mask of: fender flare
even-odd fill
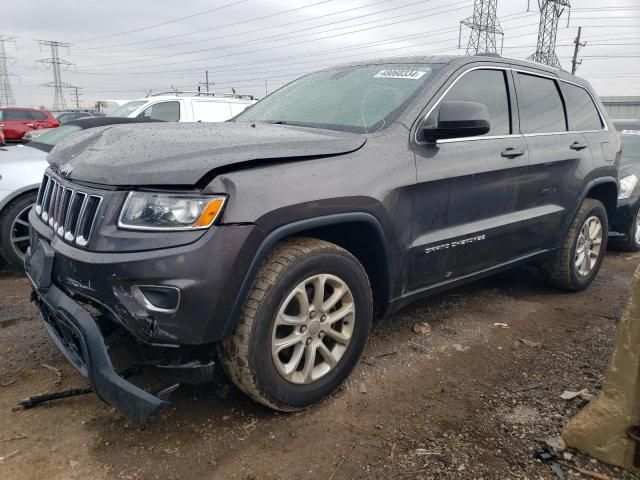
[[[0,212],[9,204],[17,198],[25,193],[33,192],[37,192],[40,186],[39,182],[38,184],[28,185],[16,190],[11,192],[11,194],[1,200],[0,201]]]
[[[246,272],[232,306],[225,325],[222,337],[227,338],[233,334],[245,302],[253,283],[254,279],[264,260],[273,247],[282,239],[306,230],[345,223],[358,222],[364,222],[374,227],[385,250],[384,267],[384,274],[387,279],[387,290],[388,300],[391,300],[392,284],[391,285],[390,251],[387,239],[380,221],[373,214],[362,212],[334,214],[297,221],[283,225],[270,232],[263,240],[254,255],[249,268]]]

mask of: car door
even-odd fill
[[[517,120],[513,90],[513,80],[507,67],[474,67],[458,75],[428,113],[425,120],[426,125],[436,121],[440,103],[448,101],[463,101],[484,103],[489,111],[491,127],[489,133],[478,137],[456,138],[432,142],[420,141],[419,132],[414,147],[416,155],[417,179],[414,206],[412,260],[409,288],[415,289],[457,278],[495,266],[516,256],[521,219],[518,211],[520,191],[519,182],[526,174],[528,160],[525,140],[517,132]]]
[[[218,101],[216,100],[198,99],[192,101],[193,116],[193,120],[197,122],[222,122],[227,120],[232,117],[231,106],[227,103]]]
[[[30,128],[35,130],[43,128],[50,128],[54,125],[50,121],[48,115],[43,112],[37,111],[32,111],[27,112],[30,117],[32,121],[30,127]]]
[[[533,252],[555,247],[563,237],[567,220],[573,213],[576,207],[576,199],[580,198],[581,176],[578,172],[591,158],[590,148],[582,132],[568,130],[565,101],[561,93],[559,79],[528,70],[519,70],[515,72],[518,104],[522,131],[526,140],[529,153],[529,173],[523,185],[523,241],[521,245],[524,252]]]
[[[6,139],[19,140],[23,137],[26,132],[32,130],[34,126],[32,118],[27,110],[13,109],[2,110],[2,120],[0,124],[0,128],[3,128]]]

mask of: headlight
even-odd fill
[[[201,229],[208,228],[217,219],[222,211],[226,197],[218,195],[214,196],[179,194],[168,194],[145,192],[130,192],[121,211],[118,223],[119,228],[138,230],[169,230],[167,231]]]
[[[619,192],[618,199],[625,199],[629,198],[632,194],[638,182],[638,178],[636,175],[632,174],[621,179],[619,183]]]

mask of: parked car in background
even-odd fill
[[[69,360],[90,382],[96,395],[136,420],[144,419],[166,405],[166,390],[155,396],[118,375],[109,358],[103,332],[117,330],[138,346],[139,361],[163,371],[172,381],[210,381],[216,364],[253,400],[278,410],[295,411],[316,403],[337,390],[357,363],[367,342],[374,315],[385,316],[418,299],[527,262],[540,262],[551,284],[570,291],[582,291],[594,281],[604,257],[609,223],[616,208],[620,140],[590,84],[565,72],[537,64],[491,56],[423,57],[384,59],[334,67],[302,77],[271,94],[227,123],[114,126],[106,132],[86,131],[62,141],[51,153],[36,205],[29,215],[31,240],[25,263],[34,291],[33,296],[50,335]],[[68,191],[80,196],[79,203],[71,201]]]
[[[61,124],[49,111],[42,109],[11,107],[4,107],[0,109],[0,128],[3,129],[6,141],[21,141],[27,132],[43,128],[56,128]]]
[[[88,111],[59,111],[51,113],[59,120],[60,124],[64,124],[74,120],[85,118],[104,117],[106,114]],[[23,139],[26,142],[32,141],[52,129],[44,129],[33,130],[26,133]]]
[[[125,104],[109,115],[114,117],[144,118],[175,122],[220,122],[225,121],[237,115],[256,102],[253,96],[244,95],[202,94],[195,96],[185,96],[184,93],[198,93],[196,92],[174,92],[152,95],[143,99],[134,100]]]
[[[99,117],[73,121],[54,129],[49,130],[36,140],[24,145],[19,144],[0,151],[0,255],[17,269],[23,269],[23,257],[28,245],[28,213],[36,198],[36,193],[47,165],[46,156],[60,140],[72,134],[85,129],[125,123],[139,123],[145,121],[138,119]]]
[[[70,121],[77,120],[83,118],[105,116],[105,113],[99,113],[91,111],[72,110],[70,111],[63,111],[51,112],[62,125]]]
[[[4,145],[5,143],[5,141],[4,132],[2,128],[0,128],[0,145]]]
[[[94,111],[108,115],[112,113],[123,105],[131,101],[132,100],[126,99],[111,99],[109,100],[99,100],[95,102],[94,107]]]
[[[620,135],[623,142],[623,150],[620,164],[619,181],[619,190],[617,210],[612,225],[611,240],[614,247],[629,251],[640,251],[640,245],[640,130],[640,120],[614,120],[614,124]]]

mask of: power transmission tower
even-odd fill
[[[53,109],[58,110],[66,109],[66,103],[64,95],[63,88],[75,88],[75,87],[62,81],[61,74],[61,67],[69,67],[75,65],[72,63],[64,60],[60,57],[59,50],[60,47],[68,49],[69,45],[68,43],[53,41],[39,41],[40,46],[50,47],[51,57],[39,60],[39,63],[52,65],[51,66],[53,73],[53,81],[42,85],[55,88],[54,96]]]
[[[569,0],[538,0],[540,12],[540,19],[537,44],[535,53],[529,57],[530,60],[561,69],[561,65],[555,52],[558,23],[560,17],[564,11],[565,7],[571,8]]]
[[[82,96],[82,92],[78,92],[82,89],[78,87],[72,87],[73,92],[71,94],[74,100],[75,105],[78,110],[80,109],[80,101],[81,103],[80,97]]]
[[[472,16],[460,22],[459,41],[458,47],[461,48],[462,27],[463,25],[471,29],[471,33],[467,45],[466,55],[477,55],[481,53],[498,53],[496,37],[499,33],[504,41],[504,34],[497,17],[497,0],[475,0],[474,7],[474,11]],[[500,54],[502,50],[502,45],[501,43]]]
[[[5,37],[0,34],[0,107],[12,106],[15,105],[15,99],[9,77],[14,76],[9,73],[8,67],[9,63],[15,60],[15,58],[7,56],[5,46],[6,43],[11,42],[15,43],[14,39],[18,37]]]
[[[575,46],[574,49],[574,53],[572,61],[572,74],[575,75],[578,65],[582,65],[582,59],[578,61],[578,55],[580,48],[586,46],[587,42],[581,43],[581,31],[582,27],[580,26],[578,29],[577,37],[574,41]]]

